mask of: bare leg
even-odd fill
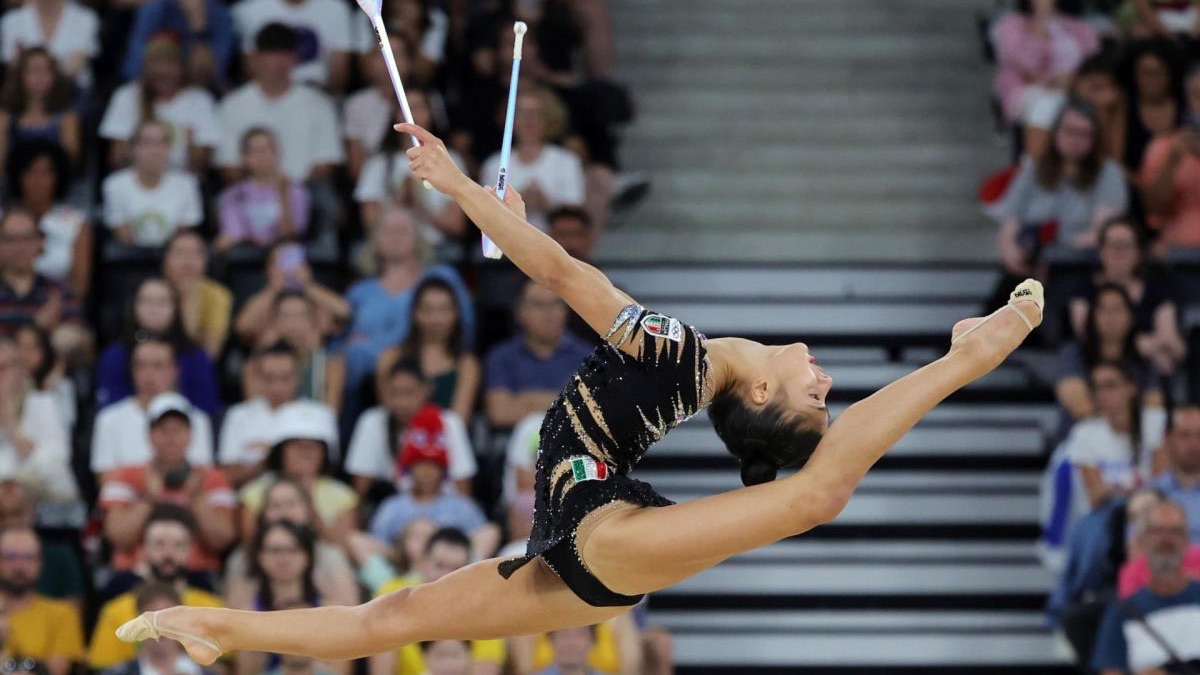
[[[593,608],[577,598],[540,560],[526,565],[507,580],[498,574],[499,558],[470,565],[435,582],[400,590],[359,606],[337,606],[269,612],[256,612],[206,608],[177,607],[162,611],[156,618],[164,636],[180,640],[193,658],[204,665],[213,662],[221,652],[245,650],[306,655],[328,661],[350,660],[390,650],[410,643],[442,639],[493,639],[598,623],[627,611],[629,607]],[[154,637],[144,629],[132,636],[120,635],[138,640]],[[217,644],[217,652],[186,634]]]
[[[779,480],[667,507],[622,510],[599,522],[579,544],[587,568],[615,592],[633,595],[671,586],[728,558],[801,533],[836,517],[867,471],[930,410],[954,392],[991,371],[1019,346],[1030,330],[1014,310],[1005,309],[993,314],[985,324],[980,320],[961,321],[955,328],[956,339],[950,353],[848,408],[831,427],[803,470]],[[1040,311],[1033,301],[1014,305],[1035,326],[1040,320]]]

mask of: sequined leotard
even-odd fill
[[[499,572],[506,578],[539,555],[579,598],[595,606],[636,605],[641,596],[624,596],[611,591],[587,570],[575,546],[575,532],[586,515],[616,501],[643,506],[666,506],[674,503],[653,490],[648,484],[626,476],[644,453],[671,429],[700,410],[712,399],[704,335],[675,319],[631,305],[621,311],[603,343],[582,364],[547,413],[542,424],[536,470],[534,526],[525,556],[502,563]],[[639,357],[630,356],[619,348],[634,340],[640,340]]]

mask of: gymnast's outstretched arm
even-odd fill
[[[398,124],[396,129],[413,135],[423,144],[408,151],[413,173],[418,177],[428,181],[438,190],[454,198],[470,219],[532,280],[553,290],[596,331],[602,336],[607,332],[618,313],[634,300],[614,286],[604,274],[591,265],[573,258],[551,238],[525,221],[523,203],[510,187],[505,198],[511,205],[501,203],[494,193],[474,183],[451,160],[442,141],[426,130],[416,125]]]

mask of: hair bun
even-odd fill
[[[740,474],[743,484],[748,487],[759,484],[771,482],[776,479],[778,471],[776,467],[771,464],[761,460],[746,460],[742,462]]]

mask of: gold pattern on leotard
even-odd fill
[[[573,429],[577,437],[584,445],[588,453],[608,464],[614,463],[611,456],[597,444],[585,430],[574,407],[569,399],[564,399],[564,403],[567,415]]]
[[[593,419],[603,432],[609,441],[615,445],[616,441],[611,432],[600,408],[596,402],[589,389],[579,376],[575,374],[574,378],[576,386],[581,398]]]

